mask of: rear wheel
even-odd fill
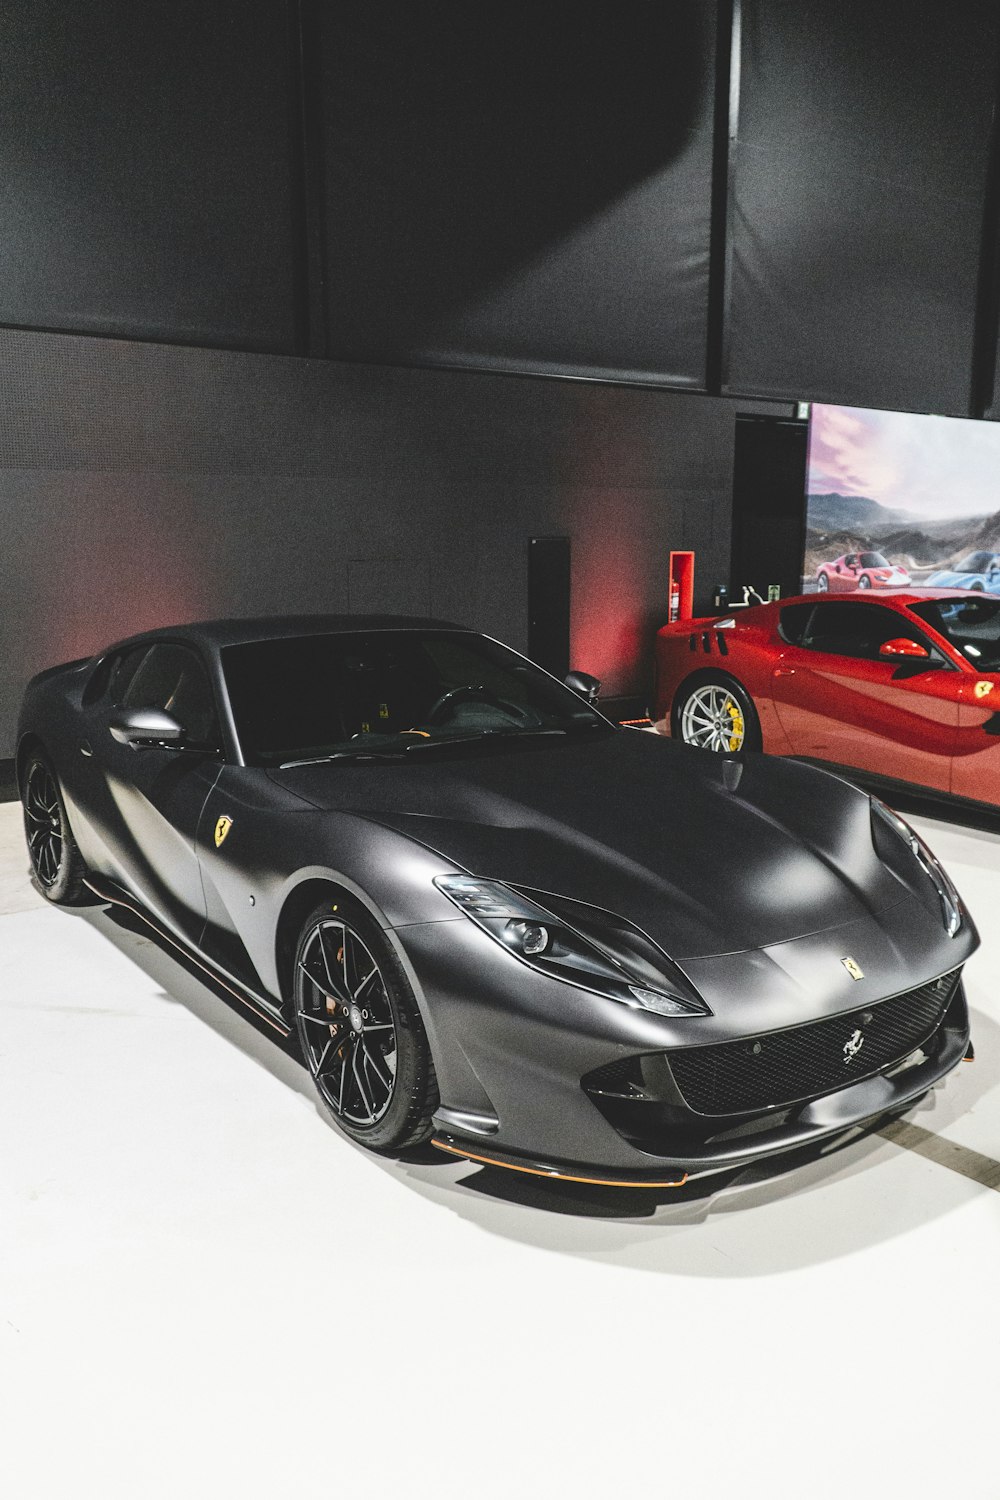
[[[819,573],[817,581],[817,588],[818,592],[829,592],[829,579],[827,573]]]
[[[435,1073],[420,1013],[402,966],[375,922],[361,907],[345,900],[318,905],[304,925],[296,953],[294,987],[295,1024],[304,1058],[322,1100],[337,1125],[354,1141],[376,1151],[394,1152],[424,1142],[431,1133],[431,1116],[438,1103]]]
[[[683,687],[673,709],[673,735],[688,744],[719,753],[735,754],[761,749],[762,741],[758,716],[749,696],[735,681],[718,676],[698,679]]]
[[[93,898],[84,884],[87,869],[75,841],[54,769],[39,751],[28,758],[22,781],[22,797],[25,831],[30,861],[32,884],[48,900],[56,904],[73,905],[88,904]]]

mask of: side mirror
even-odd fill
[[[885,658],[929,658],[930,652],[921,644],[911,639],[900,637],[885,641],[879,649],[879,656]]]
[[[185,731],[175,718],[164,711],[156,708],[132,708],[116,710],[109,722],[110,733],[117,742],[136,749],[157,744],[179,747],[185,738]]]
[[[596,704],[598,700],[601,684],[600,680],[584,672],[571,670],[564,679],[564,684],[592,705]]]

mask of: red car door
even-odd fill
[[[981,676],[963,675],[956,749],[953,764],[951,791],[956,795],[996,804],[1000,803],[1000,673],[988,673]]]
[[[858,600],[818,601],[808,617],[798,616],[799,628],[783,650],[772,674],[772,693],[776,711],[795,753],[900,779],[943,791],[950,791],[952,759],[956,748],[961,690],[965,675],[918,628],[897,611]],[[885,641],[907,639],[925,647],[926,657],[882,657],[879,652]]]

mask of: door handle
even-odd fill
[[[777,667],[773,673],[774,677],[790,676],[795,675],[795,669],[792,667]]]
[[[89,740],[83,740],[80,744],[80,753],[86,757],[92,757],[93,753]]]

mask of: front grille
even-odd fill
[[[735,1042],[675,1050],[667,1054],[675,1081],[689,1107],[699,1114],[713,1116],[729,1115],[785,1106],[829,1093],[891,1068],[928,1040],[938,1026],[959,982],[959,969],[930,984],[857,1011],[814,1023]]]

